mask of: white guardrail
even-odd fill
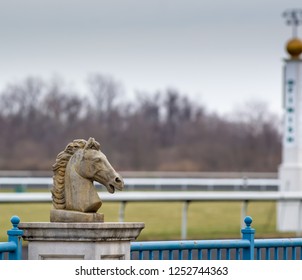
[[[257,187],[257,190],[265,191],[268,190],[278,190],[280,180],[273,178],[264,179],[266,178],[124,178],[124,182],[127,189],[132,190],[137,190],[137,188],[151,186],[156,190],[160,190],[175,187],[180,190],[188,190],[193,187],[195,191],[199,187],[206,187],[206,190],[213,190],[218,187],[223,187],[225,191],[230,189],[235,190],[246,190],[253,187]],[[35,186],[50,187],[54,180],[50,177],[0,177],[0,188],[3,186]],[[100,185],[97,182],[96,185]]]
[[[249,202],[254,201],[298,201],[302,207],[302,192],[278,192],[274,191],[270,192],[234,192],[208,192],[201,191],[183,192],[185,191],[177,192],[163,192],[165,191],[157,192],[152,191],[150,192],[143,192],[126,191],[122,192],[117,192],[114,194],[110,194],[106,192],[99,192],[99,195],[102,201],[115,202],[120,202],[119,219],[120,222],[124,221],[124,218],[126,203],[133,202],[176,202],[174,201],[183,202],[181,230],[181,238],[186,240],[187,234],[187,216],[189,203],[196,201],[227,201],[231,202],[238,201],[242,201],[241,216],[241,224],[247,213],[247,207]],[[50,193],[0,193],[0,203],[50,203],[52,199]]]

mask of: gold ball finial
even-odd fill
[[[290,55],[292,59],[299,59],[299,57],[302,52],[302,42],[301,40],[297,38],[292,38],[294,39],[289,40],[286,46],[286,49],[287,51]]]

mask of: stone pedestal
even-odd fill
[[[28,242],[28,260],[48,260],[69,259],[98,260],[103,259],[126,260],[130,260],[130,242],[136,239],[144,227],[144,223],[52,223],[46,222],[44,223],[37,222],[33,223],[20,223],[18,228],[24,230],[23,239]]]
[[[76,211],[72,211],[55,209],[51,209],[50,212],[50,221],[53,222],[59,222],[64,223],[68,222],[69,223],[74,222],[81,223],[100,222],[104,222],[104,214],[100,213],[87,213]]]

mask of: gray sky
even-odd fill
[[[222,113],[228,112],[253,99],[267,102],[271,111],[281,114],[282,106],[282,75],[283,59],[287,57],[283,47],[291,35],[291,28],[285,25],[285,21],[281,15],[287,8],[302,8],[301,0],[255,0],[251,1],[233,0],[226,1],[218,0],[154,0],[150,1],[140,0],[43,0],[0,0],[0,90],[8,83],[19,81],[29,76],[37,76],[50,80],[54,75],[58,75],[75,88],[82,89],[88,74],[97,72],[111,75],[123,84],[128,98],[134,97],[134,91],[141,90],[151,92],[172,87],[203,104],[211,111]],[[299,29],[300,38],[302,33]]]

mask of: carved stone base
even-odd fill
[[[28,223],[20,223],[18,227],[23,230],[23,239],[28,242],[28,260],[75,260],[79,259],[88,260],[130,260],[130,254],[131,242],[136,239],[144,227],[144,223],[110,223],[106,222],[102,223],[79,223],[32,222]]]
[[[98,213],[86,213],[75,211],[65,210],[51,209],[50,212],[50,222],[65,222],[69,223],[70,222],[83,223],[96,222],[101,223],[99,222],[104,222],[104,214]]]

